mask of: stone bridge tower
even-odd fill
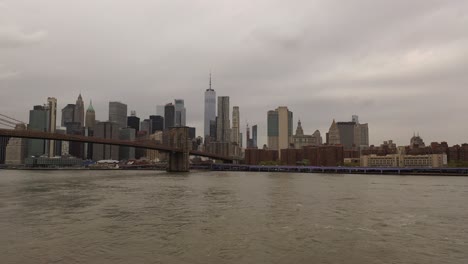
[[[173,151],[168,154],[169,157],[167,171],[170,172],[189,172],[189,159],[191,147],[189,140],[189,127],[175,127],[170,129],[167,133],[167,142],[171,147],[176,148],[182,150],[182,152],[177,152]]]

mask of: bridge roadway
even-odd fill
[[[53,133],[36,131],[24,130],[0,129],[0,136],[9,137],[34,139],[51,140],[64,141],[99,144],[122,146],[140,148],[155,150],[168,153],[181,153],[184,151],[178,148],[174,148],[170,146],[153,142],[149,140],[141,141],[118,140],[84,136]],[[227,162],[233,162],[233,158],[195,150],[191,150],[188,154],[192,155],[199,156]]]

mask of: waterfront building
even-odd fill
[[[175,123],[175,106],[171,103],[169,103],[165,105],[164,122],[164,130],[168,130],[173,127],[174,127]]]
[[[140,118],[136,116],[136,111],[131,111],[131,115],[127,117],[127,126],[131,128],[135,129],[135,133],[137,133],[140,129]]]
[[[48,122],[49,120],[48,127],[48,132],[53,133],[55,133],[56,129],[57,108],[57,99],[53,97],[49,97],[47,100],[48,104]],[[56,142],[53,140],[49,140],[48,149],[48,153],[49,157],[54,157],[56,154]]]
[[[85,125],[86,128],[94,129],[95,124],[96,122],[95,111],[92,105],[92,101],[91,100],[88,108],[86,112]]]
[[[75,109],[76,105],[74,104],[68,104],[68,105],[64,107],[61,111],[62,115],[61,116],[61,126],[64,127],[66,123],[70,122],[74,122],[75,114]]]
[[[27,146],[26,143],[26,139],[22,138],[10,138],[8,142],[8,144],[5,151],[5,164],[8,165],[19,165],[24,164],[24,161],[26,157]],[[24,124],[18,124],[15,126],[15,130],[26,130],[26,125]]]
[[[364,167],[421,167],[434,168],[445,167],[447,164],[447,156],[445,153],[441,154],[414,155],[410,155],[399,153],[397,154],[390,154],[383,156],[379,156],[374,154],[370,155],[365,155],[361,156],[361,166]]]
[[[25,159],[25,166],[28,167],[52,168],[75,167],[81,167],[83,164],[83,160],[79,158],[73,157],[55,157],[51,158],[47,157],[29,157]]]
[[[184,105],[184,100],[182,99],[175,99],[174,103],[175,113],[175,126],[178,127],[182,126],[186,126],[186,109]]]
[[[81,92],[78,97],[75,105],[74,118],[72,121],[72,122],[76,122],[80,123],[80,126],[83,127],[85,126],[85,118],[84,103],[81,94]]]
[[[115,146],[99,144],[93,144],[93,160],[97,161],[100,160],[119,160],[119,147]],[[116,123],[107,121],[105,122],[97,122],[95,126],[94,137],[100,138],[111,139],[119,139],[119,125]]]
[[[164,117],[157,115],[152,115],[150,116],[151,126],[151,134],[153,134],[158,131],[163,131],[164,129]]]
[[[211,80],[211,74],[210,72],[209,87],[205,92],[204,99],[204,136],[205,138],[209,136],[213,137],[213,135],[211,132],[211,122],[216,121],[216,93],[214,89],[212,89]]]
[[[119,128],[123,128],[127,127],[127,105],[123,103],[119,102],[109,102],[109,121],[117,124]]]
[[[269,149],[277,150],[289,148],[293,141],[293,113],[285,106],[279,106],[276,110],[272,110],[268,111],[267,118],[267,124],[268,132],[267,130],[268,141],[268,145]]]

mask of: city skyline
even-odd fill
[[[294,114],[294,126],[300,118],[305,134],[311,134],[318,129],[324,137],[332,120],[349,121],[351,115],[357,114],[370,125],[370,144],[378,145],[389,138],[399,145],[407,145],[414,131],[419,131],[427,142],[445,140],[452,144],[467,143],[464,100],[468,78],[465,73],[468,50],[468,38],[465,32],[468,10],[466,1],[429,2],[425,1],[394,1],[390,3],[374,1],[329,2],[270,3],[267,16],[260,16],[260,4],[252,3],[249,9],[243,2],[225,9],[223,1],[208,6],[183,3],[194,8],[183,8],[187,17],[174,16],[172,12],[180,9],[180,3],[169,3],[164,6],[154,3],[138,6],[133,4],[115,3],[117,7],[108,11],[119,21],[101,20],[99,9],[74,3],[73,13],[59,1],[44,1],[29,4],[32,8],[24,8],[24,2],[0,1],[0,53],[2,57],[0,68],[0,90],[4,96],[0,99],[0,112],[27,122],[29,110],[49,96],[57,97],[58,121],[63,107],[74,102],[81,91],[86,110],[89,100],[93,100],[97,120],[106,121],[108,101],[120,101],[128,105],[128,110],[136,110],[141,119],[155,114],[155,106],[183,98],[187,109],[187,124],[196,127],[198,136],[203,132],[203,93],[207,88],[207,73],[213,69],[213,88],[219,94],[229,96],[231,101],[240,107],[242,114],[240,125],[243,132],[247,122],[258,124],[258,146],[266,143],[266,111],[285,104]],[[172,25],[170,32],[154,26],[156,17],[162,17]],[[76,22],[88,11],[89,22],[96,26],[91,28]],[[195,33],[185,31],[186,17],[199,30]],[[231,24],[232,16],[239,16],[248,22]],[[114,38],[99,37],[101,31],[109,32]],[[149,10],[139,20],[143,10]],[[374,10],[370,14],[361,10]],[[105,7],[95,2],[96,7]]]

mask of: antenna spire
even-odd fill
[[[210,71],[209,86],[209,90],[212,90],[212,74],[210,69]]]

